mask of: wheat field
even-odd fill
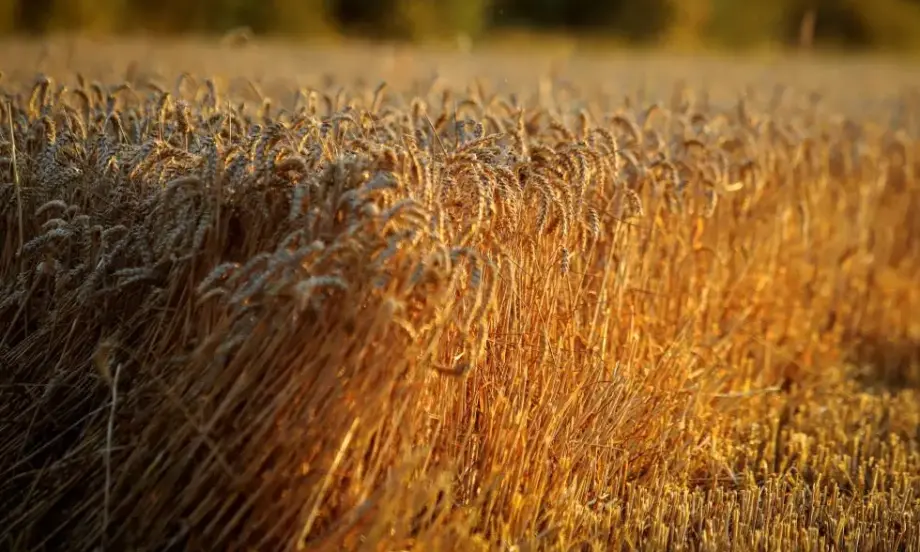
[[[429,52],[353,46],[308,50],[290,45],[62,40],[3,42],[0,120],[0,548],[6,550],[891,550],[920,551],[920,82],[905,63],[880,60],[738,60],[655,56]]]

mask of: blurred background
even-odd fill
[[[806,47],[837,50],[896,51],[920,51],[920,0],[153,0],[0,0],[0,30],[5,36],[76,32],[91,35],[136,34],[225,34],[238,28],[259,35],[319,40],[349,39],[428,42],[448,39],[463,44],[505,40],[527,40],[535,35],[577,37],[581,43],[634,47],[665,46],[678,49],[742,49]]]

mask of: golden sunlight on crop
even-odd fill
[[[0,140],[0,547],[7,550],[920,550],[920,98],[910,72],[895,64],[827,60],[751,62],[699,58],[526,59],[512,55],[405,53],[410,64],[386,65],[386,53],[351,47],[303,52],[259,43],[228,51],[213,45],[133,41],[96,44],[11,42],[4,47]]]

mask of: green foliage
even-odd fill
[[[407,37],[414,39],[427,39],[441,37],[447,37],[459,33],[471,35],[479,35],[483,29],[489,10],[489,0],[442,1],[436,0],[398,0],[396,4],[396,16]]]
[[[732,0],[713,0],[714,8],[706,27],[707,31],[720,45],[733,48],[742,47],[751,47],[760,44],[782,41],[787,33],[785,27],[789,18],[801,20],[804,13],[795,13],[791,2],[778,0],[771,2],[759,2],[743,3]],[[789,38],[796,38],[790,34]]]
[[[478,37],[510,27],[596,35],[634,43],[662,41],[677,45],[707,45],[737,49],[770,44],[795,44],[799,39],[803,18],[813,10],[816,16],[813,34],[817,47],[846,47],[900,49],[920,48],[920,0],[714,0],[156,0],[0,0],[0,32],[42,32],[66,29],[99,32],[143,30],[164,33],[219,33],[244,25],[261,34],[279,34],[306,37],[335,32],[367,38],[390,38],[412,40],[451,39],[460,34]]]
[[[261,6],[269,5],[268,30],[277,32],[281,34],[296,36],[308,36],[319,33],[325,33],[329,31],[329,23],[323,0],[262,0]]]

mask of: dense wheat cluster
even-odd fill
[[[740,90],[729,104],[707,100],[707,92],[678,85],[653,97],[606,98],[545,78],[540,88],[497,93],[489,82],[321,85],[289,89],[284,97],[264,97],[254,81],[248,95],[228,92],[219,75],[93,79],[62,71],[0,82],[0,206],[0,548],[12,550],[338,550],[920,550],[920,148],[916,135],[920,101],[909,91],[891,92],[887,119],[835,111],[804,89]]]

